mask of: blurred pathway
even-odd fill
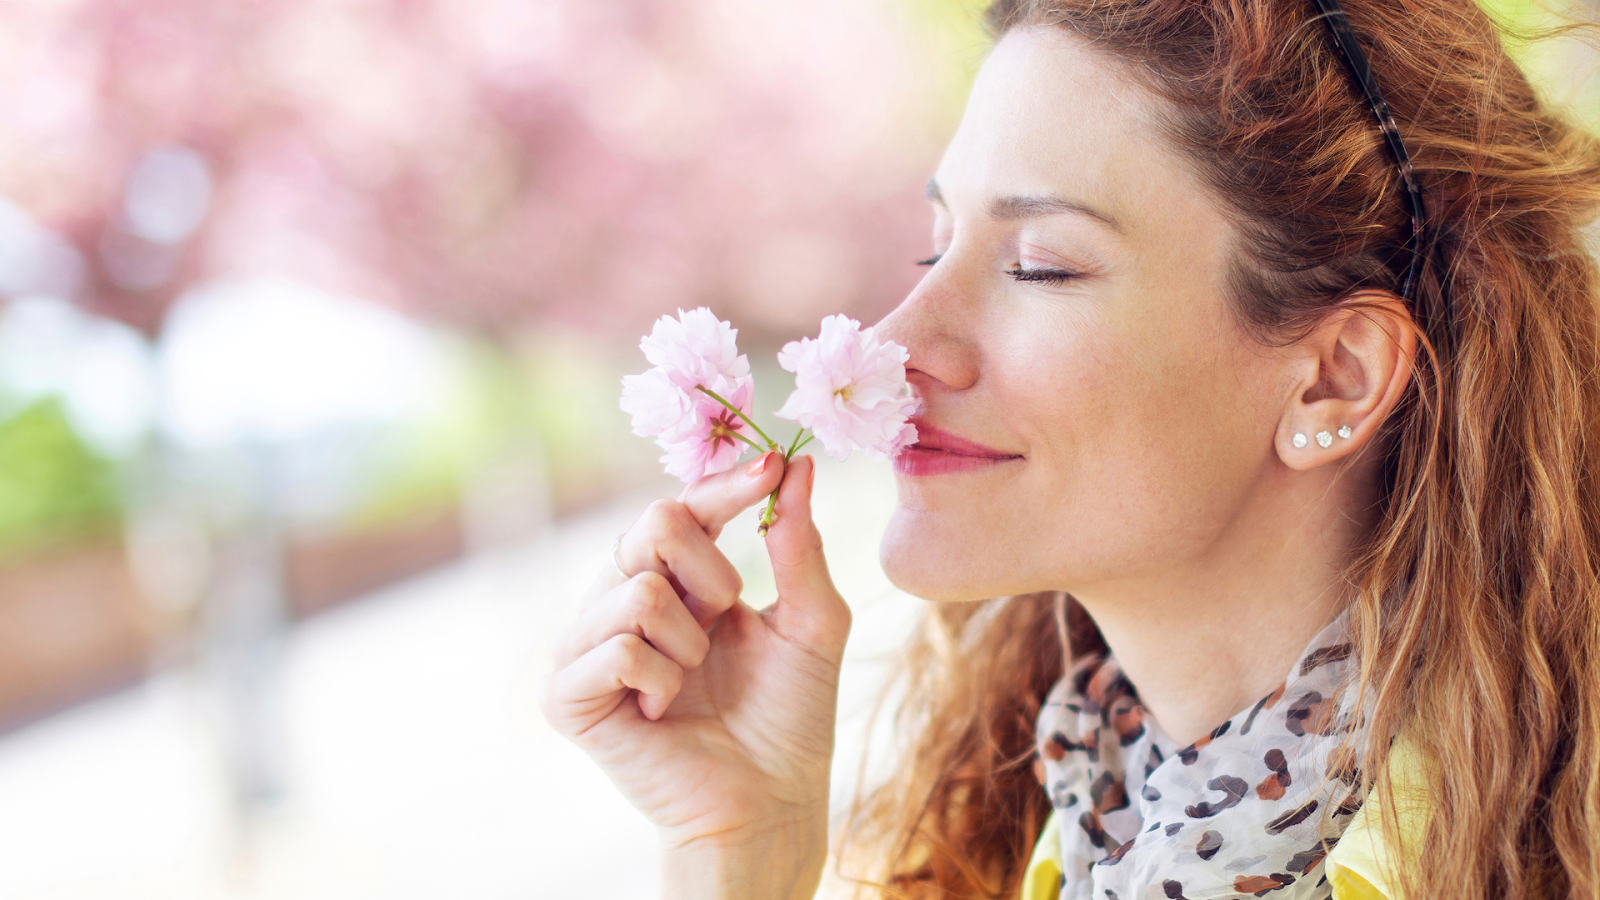
[[[305,622],[290,637],[282,683],[287,779],[283,798],[255,816],[235,815],[213,730],[214,700],[203,679],[188,671],[165,674],[134,690],[44,721],[0,740],[0,899],[97,900],[251,898],[338,900],[429,898],[648,898],[656,895],[654,832],[582,753],[547,728],[536,705],[550,638],[572,617],[579,593],[604,564],[612,540],[653,497],[674,493],[665,484],[660,492],[631,496],[562,523],[552,535],[524,546],[472,557]],[[901,642],[922,602],[893,590],[877,565],[877,543],[895,497],[888,465],[858,458],[841,465],[824,459],[817,480],[817,512],[836,582],[856,612],[842,686],[839,752],[834,767],[836,811],[855,774],[865,713],[883,667],[871,659]],[[759,607],[772,601],[773,587],[751,511],[728,527],[720,542],[746,578],[746,602]]]

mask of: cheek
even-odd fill
[[[1228,504],[1250,473],[1245,439],[1255,418],[1227,405],[1241,395],[1241,372],[1228,359],[1226,335],[1193,309],[1144,311],[1131,303],[1094,305],[1069,298],[1047,305],[1008,308],[1006,317],[973,324],[984,336],[979,379],[962,410],[968,421],[999,420],[984,432],[1012,436],[1029,459],[1013,475],[901,483],[901,503],[881,548],[883,565],[897,585],[929,599],[965,599],[1087,584],[1150,565],[1152,559],[1176,559],[1204,546],[1229,517]],[[1161,299],[1198,305],[1205,299],[1172,293]]]
[[[1014,336],[1005,365],[995,367],[998,406],[1012,431],[1024,436],[1030,451],[1029,472],[1017,508],[1023,520],[1042,526],[1035,532],[1061,564],[1079,574],[1117,570],[1151,554],[1180,553],[1204,540],[1222,517],[1232,483],[1247,476],[1236,433],[1242,428],[1240,411],[1231,401],[1242,390],[1213,322],[1145,322],[1132,315],[1115,322],[1054,324]]]
[[[1133,362],[1109,325],[1084,316],[1059,313],[1038,317],[1027,327],[1013,330],[994,348],[993,359],[986,364],[998,411],[1008,430],[1025,440],[1030,456],[1043,462],[1069,452],[1089,433],[1115,424],[1114,411],[1124,399],[1121,395],[1129,380],[1123,376]]]

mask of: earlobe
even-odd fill
[[[1337,442],[1349,441],[1354,435],[1354,429],[1348,424],[1341,424],[1332,430],[1325,428],[1318,430],[1309,439],[1305,431],[1296,431],[1291,435],[1290,444],[1294,450],[1306,450],[1313,442],[1320,450],[1329,450]],[[1300,469],[1313,468],[1338,457],[1331,456],[1319,459],[1313,457],[1285,459],[1291,468]]]
[[[1415,331],[1408,311],[1393,295],[1375,292],[1353,296],[1297,344],[1301,352],[1294,355],[1294,365],[1305,368],[1287,398],[1277,440],[1280,459],[1293,470],[1314,469],[1359,451],[1398,402],[1409,382],[1416,344]]]

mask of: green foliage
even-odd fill
[[[348,523],[361,528],[454,503],[477,476],[504,465],[530,465],[546,469],[556,505],[567,508],[605,493],[609,486],[628,486],[628,476],[639,471],[659,472],[654,444],[631,435],[627,417],[618,406],[621,376],[629,371],[607,352],[612,346],[575,333],[544,327],[496,342],[463,338],[448,341],[452,374],[444,402],[428,415],[397,427],[381,451],[368,461],[360,500]],[[624,364],[644,368],[643,358],[630,351]]]
[[[983,13],[990,0],[899,0],[898,5],[911,31],[925,48],[932,64],[925,76],[927,87],[921,94],[930,121],[943,141],[957,124],[973,79],[990,47],[990,40],[982,24]]]
[[[1595,79],[1597,38],[1584,23],[1595,20],[1593,9],[1583,0],[1478,0],[1479,4],[1498,25],[1507,52],[1528,77],[1544,101],[1566,116],[1593,132],[1600,132],[1600,86]]]
[[[94,453],[74,432],[58,397],[37,401],[0,423],[0,554],[7,555],[66,539],[110,531],[116,527],[120,513],[120,497],[114,464]]]

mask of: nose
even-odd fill
[[[931,391],[958,391],[972,386],[979,378],[978,334],[972,328],[978,321],[970,313],[974,304],[955,276],[955,260],[946,255],[924,277],[899,306],[877,323],[875,333],[881,339],[892,340],[908,350],[907,378],[920,395],[925,396]]]

